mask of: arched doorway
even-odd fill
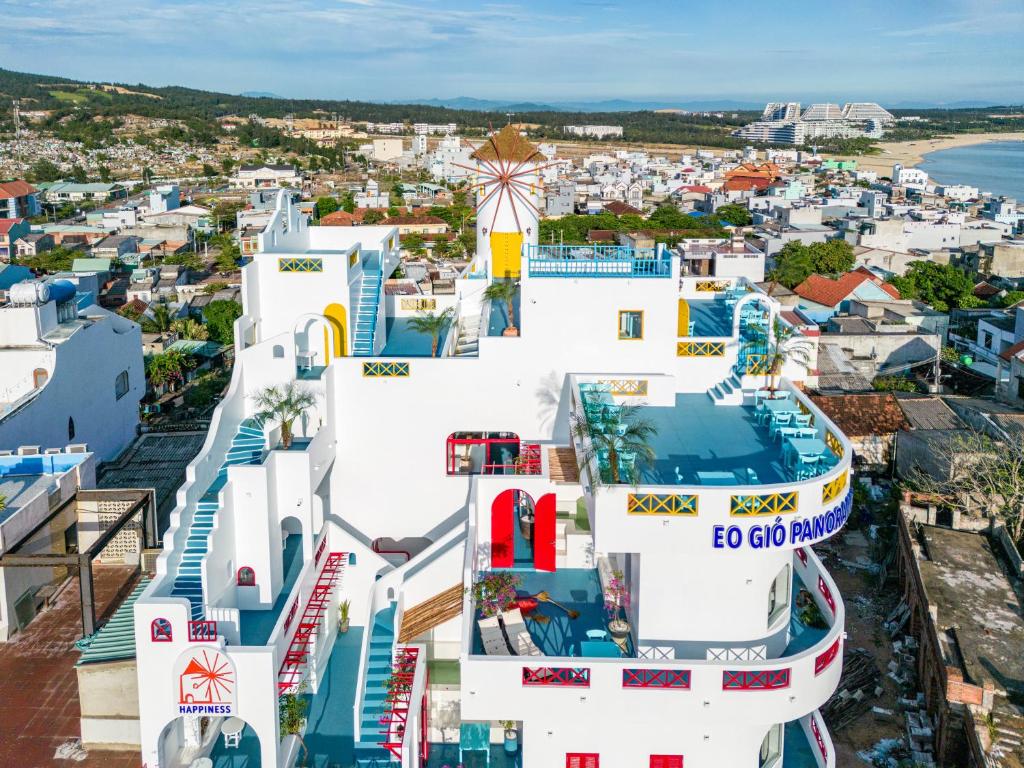
[[[262,764],[260,739],[254,728],[242,719],[195,715],[183,715],[169,722],[161,733],[158,746],[161,766],[190,765],[198,758],[209,757],[215,768],[259,768]]]
[[[308,314],[300,317],[296,322],[293,330],[294,348],[297,366],[300,372],[321,372],[330,363],[332,325],[322,315]]]
[[[345,307],[337,303],[333,303],[324,308],[324,315],[333,333],[333,345],[329,339],[325,330],[325,346],[332,351],[334,357],[346,356],[347,330],[347,315]]]
[[[554,571],[556,567],[556,556],[555,495],[550,493],[543,495],[535,502],[529,494],[519,489],[508,489],[499,493],[492,503],[491,516],[491,568],[531,567],[543,571]]]

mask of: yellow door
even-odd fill
[[[492,232],[490,236],[490,240],[493,278],[519,278],[521,271],[521,254],[523,242],[523,234],[518,232],[514,233]]]
[[[333,357],[346,356],[347,326],[345,306],[335,303],[327,306],[323,313],[333,332],[334,338],[333,351],[331,347],[329,336],[325,330],[325,354],[327,359]]]
[[[678,337],[685,337],[689,336],[689,327],[690,309],[686,299],[680,298],[678,301],[678,310],[677,333]]]

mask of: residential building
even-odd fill
[[[391,162],[396,160],[402,156],[404,149],[402,139],[399,138],[395,139],[374,139],[372,146],[372,159],[377,162]]]
[[[114,459],[134,437],[139,417],[138,404],[145,390],[140,330],[137,324],[92,304],[80,309],[77,304],[75,285],[65,280],[22,282],[8,290],[7,301],[0,309],[0,448],[13,449],[23,445],[61,446],[70,442],[86,444],[99,460]]]
[[[564,133],[568,135],[589,138],[603,139],[606,138],[621,138],[623,135],[623,127],[611,125],[567,125],[563,127]]]
[[[142,238],[134,235],[110,235],[92,246],[92,252],[95,257],[113,260],[121,260],[131,254],[137,253]]]
[[[914,168],[908,168],[897,162],[893,167],[891,177],[893,186],[900,186],[912,189],[919,189],[923,190],[928,183],[929,178],[927,172]]]
[[[458,732],[461,748],[501,756],[506,729],[516,731],[515,760],[524,766],[740,765],[835,764],[834,747],[818,708],[837,690],[845,641],[845,603],[813,546],[844,526],[852,505],[850,441],[798,387],[807,371],[793,360],[784,367],[778,404],[818,442],[790,450],[753,417],[764,364],[747,343],[779,317],[777,304],[741,278],[713,281],[681,274],[679,257],[661,247],[541,245],[537,238],[539,191],[528,202],[495,193],[505,182],[485,165],[516,162],[528,186],[538,178],[539,152],[508,127],[478,150],[478,250],[449,295],[383,297],[382,285],[399,265],[399,235],[395,227],[310,227],[283,197],[243,273],[244,314],[236,323],[234,375],[203,449],[190,466],[151,582],[134,603],[142,761],[153,768],[241,754],[266,766],[286,766],[298,752],[297,739],[280,737],[281,696],[302,690],[310,699],[303,738],[311,762],[389,761],[409,768],[445,762]],[[659,427],[650,467],[593,453],[572,424],[600,435],[626,403],[636,403]],[[257,419],[250,394],[272,385],[294,385],[315,400],[296,420],[290,446],[275,422]],[[408,325],[417,312],[450,308],[453,322],[435,344]],[[518,277],[520,294],[507,302],[486,300],[485,289],[504,277]],[[811,632],[793,605],[817,605],[826,628]],[[452,670],[450,686],[427,681],[427,666]],[[343,635],[336,618],[342,599],[350,618]],[[623,713],[629,713],[629,738],[622,738]],[[229,754],[223,735],[240,740]]]
[[[987,201],[982,213],[982,217],[996,222],[1008,224],[1014,227],[1019,227],[1024,218],[1024,213],[1019,208],[1015,199],[1001,196]]]
[[[836,279],[814,274],[793,289],[801,297],[797,305],[801,314],[815,322],[823,323],[839,312],[848,311],[851,299],[860,299],[868,301],[895,301],[900,299],[899,291],[866,269],[859,268]]]
[[[1000,240],[978,243],[978,249],[967,253],[967,265],[975,272],[990,276],[994,276],[1017,282],[1024,282],[1024,238],[1014,240]]]
[[[850,441],[853,448],[853,463],[859,470],[886,473],[890,472],[894,455],[897,433],[910,427],[893,393],[873,393],[832,395],[812,394],[811,399],[844,433]]]
[[[302,174],[294,165],[282,164],[245,164],[238,167],[235,174],[230,180],[230,187],[238,189],[276,188],[285,187],[301,187],[303,182]]]
[[[0,260],[5,261],[9,261],[12,255],[16,253],[15,242],[29,234],[30,230],[30,226],[26,219],[0,219]]]
[[[559,182],[545,186],[544,195],[544,212],[547,217],[556,217],[573,214],[575,210],[576,186],[575,182]]]
[[[55,247],[55,241],[52,234],[44,233],[36,233],[30,232],[16,239],[14,242],[16,256],[20,258],[27,258],[36,256]]]
[[[724,278],[742,278],[754,283],[763,282],[765,275],[765,253],[744,236],[743,232],[737,232],[728,240],[700,240],[692,239],[682,240],[677,247],[681,257],[683,273],[688,275]]]
[[[127,189],[116,183],[80,183],[59,181],[40,185],[44,199],[48,202],[109,201],[127,198]]]
[[[177,184],[157,185],[149,194],[148,216],[164,213],[180,208],[180,191]]]
[[[22,180],[0,182],[0,219],[17,219],[34,217],[41,213],[41,208],[38,198],[38,191],[34,186]]]
[[[400,235],[415,234],[425,235],[446,233],[449,225],[441,218],[429,215],[401,215],[386,218],[379,223],[383,226],[396,226]]]

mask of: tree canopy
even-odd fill
[[[749,226],[752,222],[752,215],[750,211],[746,206],[735,204],[722,205],[715,211],[715,215],[722,221],[726,222],[735,226]]]
[[[233,343],[233,323],[242,313],[242,307],[238,302],[227,300],[216,300],[210,302],[206,307],[203,313],[209,333],[211,339],[225,345]]]
[[[855,265],[855,258],[852,247],[843,240],[838,240],[808,244],[794,240],[786,243],[775,257],[775,266],[769,275],[771,279],[791,289],[803,282],[810,274],[838,275],[849,271]]]
[[[903,299],[916,299],[926,303],[941,311],[948,311],[953,308],[967,308],[981,304],[973,294],[974,282],[966,272],[951,265],[927,261],[911,261],[904,276],[893,276],[888,282],[896,287]]]

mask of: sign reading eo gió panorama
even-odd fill
[[[189,649],[178,658],[174,666],[174,678],[176,686],[178,714],[230,716],[235,714],[236,700],[236,674],[231,660],[220,649],[198,646]]]

